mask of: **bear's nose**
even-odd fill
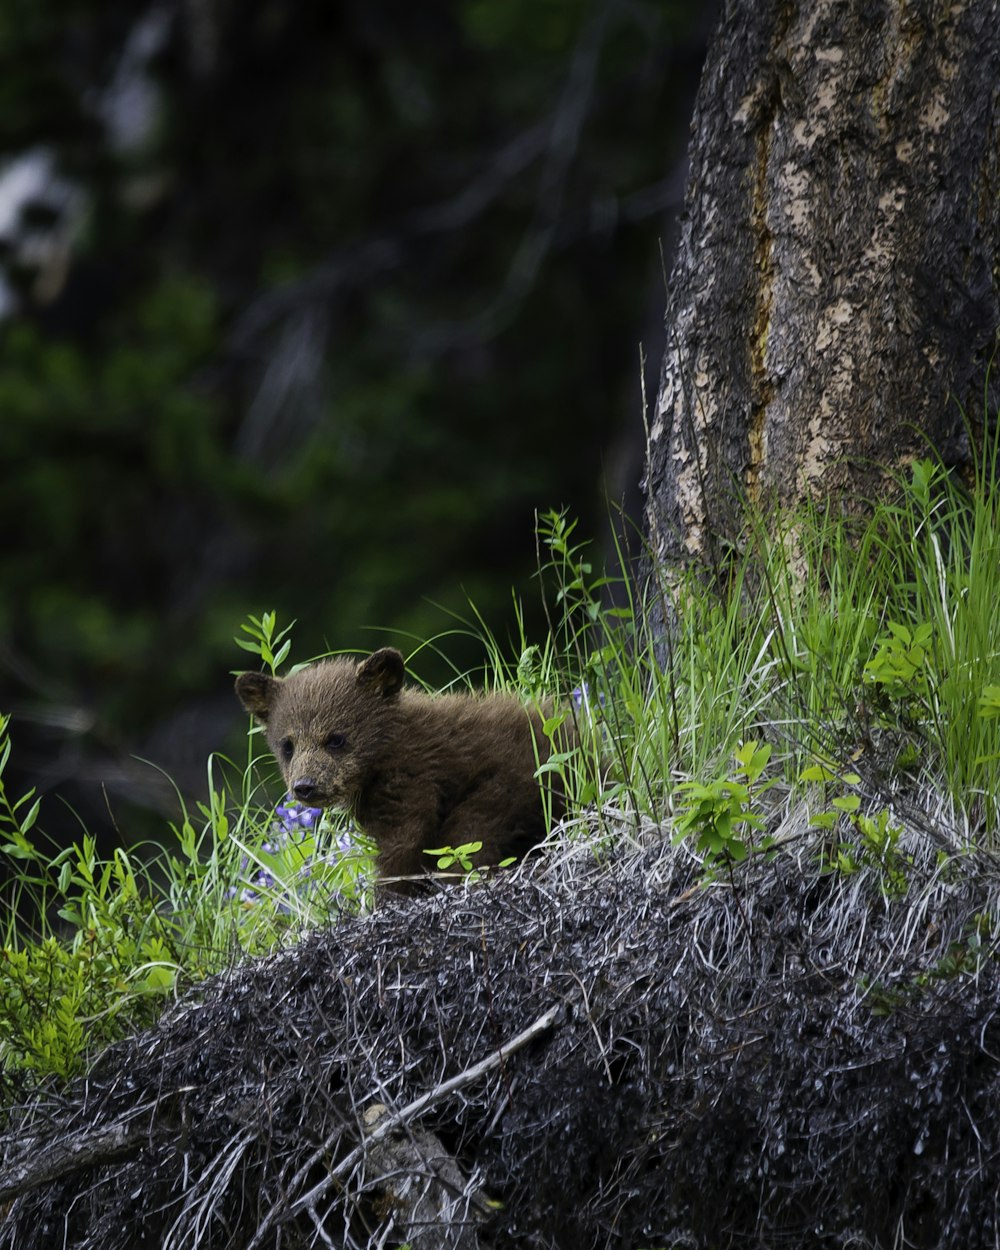
[[[308,777],[299,780],[295,782],[292,788],[294,794],[296,798],[304,802],[308,802],[317,792],[318,788],[314,779]]]

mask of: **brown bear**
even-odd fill
[[[359,663],[345,658],[319,662],[283,679],[251,671],[238,676],[235,689],[244,707],[264,726],[268,743],[277,758],[289,793],[308,806],[347,809],[378,847],[377,868],[385,888],[411,893],[414,878],[435,868],[434,857],[423,853],[426,849],[482,842],[482,849],[470,857],[476,866],[494,865],[507,858],[521,856],[547,836],[545,806],[535,769],[550,756],[550,742],[543,732],[541,715],[508,695],[447,694],[434,696],[404,686],[404,661],[399,651],[385,647]],[[565,806],[558,784],[548,784],[549,809],[556,820]]]

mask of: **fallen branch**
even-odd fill
[[[273,1206],[246,1250],[258,1250],[279,1219],[288,1219],[304,1211],[315,1211],[315,1207],[335,1184],[351,1171],[372,1148],[390,1133],[421,1115],[428,1107],[480,1079],[502,1063],[506,1057],[519,1050],[553,1026],[565,1010],[561,1003],[547,1011],[523,1031],[488,1055],[484,1059],[436,1086],[397,1111],[379,1117],[376,1128],[324,1178],[284,1210]],[[341,1134],[339,1130],[332,1134],[311,1154],[290,1185],[291,1190],[321,1160],[336,1143]]]
[[[0,1175],[0,1204],[8,1202],[43,1185],[66,1176],[83,1168],[99,1166],[132,1153],[164,1131],[164,1126],[153,1123],[141,1112],[152,1110],[149,1106],[131,1112],[127,1118],[65,1136],[60,1139],[28,1139],[20,1160],[6,1167]]]

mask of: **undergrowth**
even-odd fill
[[[513,690],[542,708],[555,743],[561,723],[574,719],[580,748],[555,751],[540,771],[560,771],[574,811],[596,805],[655,823],[700,859],[707,880],[771,846],[774,807],[798,799],[807,804],[812,825],[828,836],[819,870],[850,874],[866,861],[880,863],[886,896],[905,887],[905,863],[896,851],[893,794],[933,794],[984,847],[1000,843],[1000,585],[1000,521],[993,489],[996,451],[977,466],[976,488],[969,491],[933,460],[921,460],[864,522],[812,508],[776,527],[750,522],[744,550],[732,556],[724,595],[693,572],[652,580],[641,594],[629,579],[614,582],[595,571],[589,549],[564,511],[538,518],[539,576],[550,628],[541,640],[528,637],[516,600],[512,638],[501,642],[476,617],[454,626],[481,639],[483,671],[456,674],[451,685]],[[106,1043],[153,1020],[171,995],[247,955],[263,953],[368,904],[371,850],[346,820],[281,802],[275,772],[257,732],[250,728],[245,762],[214,758],[209,765],[209,800],[170,825],[159,848],[120,849],[104,860],[87,834],[71,847],[53,851],[39,832],[38,796],[11,797],[2,784],[11,748],[8,720],[0,717],[0,849],[7,871],[7,920],[0,938],[0,1072],[38,1079],[72,1077]],[[266,613],[242,625],[239,646],[274,673],[290,659],[291,631]],[[472,845],[436,848],[434,866],[452,872],[469,867]],[[413,648],[411,666],[427,646],[447,654],[448,633]]]

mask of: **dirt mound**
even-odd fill
[[[995,956],[997,873],[985,857],[945,860],[931,838],[910,830],[897,850],[904,876],[871,863],[850,874],[818,872],[813,834],[798,834],[771,860],[758,856],[705,885],[684,850],[657,843],[600,859],[584,848],[488,881],[386,906],[200,986],[148,1032],[108,1051],[90,1076],[56,1098],[38,1096],[8,1119],[2,1144],[0,1245],[11,1250],[250,1247],[561,1247],[995,1246],[1000,1230],[995,1197],[1000,1185],[1000,973]]]

